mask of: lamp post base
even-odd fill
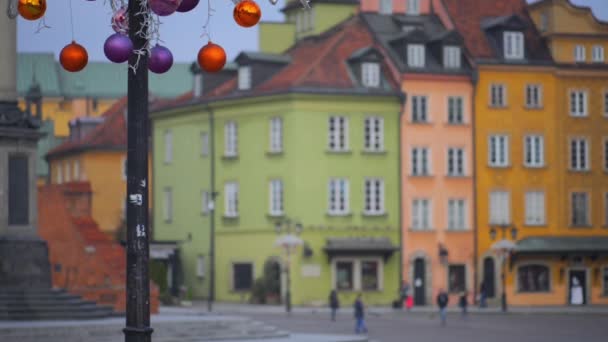
[[[127,340],[130,342],[151,342],[151,336],[153,332],[153,329],[149,327],[141,328],[129,327],[125,327],[123,331]]]

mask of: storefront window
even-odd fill
[[[466,291],[466,270],[464,265],[449,265],[448,270],[448,277],[449,281],[448,285],[448,289],[450,293],[460,293]]]
[[[548,266],[538,265],[527,265],[525,266],[521,266],[518,270],[518,287],[520,292],[547,292],[551,289],[549,289],[550,274]]]
[[[253,282],[253,264],[249,263],[234,263],[233,266],[233,290],[238,291],[248,291],[252,288]]]
[[[379,290],[379,268],[378,261],[361,261],[361,272],[362,290]]]
[[[336,278],[337,282],[336,287],[339,290],[354,290],[353,271],[353,262],[349,261],[341,261],[336,263]]]
[[[604,267],[603,270],[603,294],[604,296],[608,296],[608,267]]]

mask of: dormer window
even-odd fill
[[[193,79],[193,95],[196,99],[197,98],[201,96],[203,92],[203,78],[201,73],[199,72],[200,73],[195,73]]]
[[[525,54],[524,51],[524,36],[522,32],[510,31],[506,31],[503,36],[504,44],[504,59],[523,59]]]
[[[407,47],[407,63],[409,67],[416,68],[423,68],[425,65],[425,48],[423,44],[409,44]]]
[[[461,66],[461,51],[460,47],[454,46],[445,46],[443,49],[443,64],[445,68],[450,69],[459,69]]]
[[[581,45],[576,45],[575,48],[574,52],[575,62],[585,62],[586,58],[585,54],[586,56],[585,46]]]
[[[604,50],[603,46],[599,45],[595,45],[592,49],[592,58],[593,62],[598,63],[604,62]]]
[[[247,90],[251,88],[251,67],[249,66],[240,66],[238,70],[238,89],[241,90]]]
[[[414,15],[419,15],[420,13],[420,0],[408,0],[407,3],[407,14]]]
[[[379,7],[379,13],[382,14],[392,14],[393,10],[393,5],[392,0],[380,0]]]
[[[380,86],[380,67],[378,63],[368,62],[364,62],[361,66],[361,74],[362,86],[370,88],[376,88]]]

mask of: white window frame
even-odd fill
[[[235,218],[239,216],[239,183],[232,181],[224,183],[224,217],[231,218]]]
[[[411,123],[429,123],[429,103],[428,96],[424,95],[413,95],[411,99]]]
[[[425,68],[425,45],[421,44],[407,44],[407,63],[408,67],[413,68]]]
[[[203,279],[205,277],[206,271],[205,257],[203,255],[199,255],[197,256],[196,265],[196,275],[199,279]]]
[[[579,45],[575,45],[574,50],[574,61],[578,63],[581,63],[586,61],[586,49],[584,45],[583,45],[577,44]]]
[[[332,259],[331,264],[331,270],[332,286],[338,291],[351,292],[355,291],[368,292],[376,292],[384,290],[384,263],[381,257],[354,257],[337,257]],[[378,266],[377,271],[378,285],[378,289],[363,289],[362,284],[362,270],[361,263],[367,261],[376,262]],[[353,267],[353,288],[346,290],[339,290],[337,284],[338,277],[337,276],[337,263],[342,262],[352,263]]]
[[[81,180],[80,175],[80,161],[78,160],[74,160],[73,165],[73,173],[74,181],[78,182]]]
[[[380,178],[373,178],[365,178],[364,185],[364,215],[371,216],[377,216],[385,214],[385,187],[384,180]]]
[[[488,165],[491,167],[499,168],[510,167],[510,159],[509,136],[505,134],[491,134],[488,138]],[[496,157],[493,161],[493,154]]]
[[[503,190],[492,190],[489,195],[489,223],[495,225],[507,225],[511,223],[511,213],[510,192]]]
[[[269,181],[269,215],[277,217],[278,216],[282,216],[284,213],[284,190],[283,181],[280,179],[273,179]]]
[[[416,146],[411,148],[410,152],[411,176],[427,176],[431,175],[431,150],[427,147]]]
[[[328,214],[332,216],[345,216],[350,214],[350,199],[349,180],[345,178],[331,178],[328,183]],[[344,203],[341,208],[340,202]],[[342,189],[338,188],[342,187]]]
[[[384,118],[380,116],[369,116],[364,119],[364,151],[369,152],[384,152]]]
[[[168,129],[169,130],[165,130],[164,135],[164,148],[165,146],[164,155],[164,160],[165,164],[170,164],[173,160],[173,140],[172,131]]]
[[[247,90],[251,89],[252,85],[252,71],[250,66],[240,66],[238,69],[238,90]]]
[[[361,65],[361,78],[363,86],[369,88],[376,88],[380,87],[380,64],[376,62],[363,62]]]
[[[426,230],[432,230],[432,204],[431,199],[427,198],[413,198],[411,205],[411,230],[417,230],[415,231]]]
[[[165,187],[163,191],[163,216],[164,222],[169,223],[172,221],[173,217],[173,195],[172,188],[170,187]]]
[[[466,175],[466,150],[462,147],[448,147],[446,156],[447,162],[446,164],[447,174],[449,176],[461,177]]]
[[[539,168],[545,166],[544,153],[545,155],[544,146],[544,136],[539,134],[530,134],[524,136],[524,142],[523,140],[524,150],[524,166],[530,168]]]
[[[537,109],[543,107],[543,89],[542,85],[538,84],[527,84],[525,88],[525,94],[526,108],[532,108]]]
[[[569,166],[570,171],[575,171],[582,172],[589,171],[591,167],[590,152],[590,143],[588,138],[584,137],[574,137],[569,140],[568,150],[569,150]],[[584,156],[580,153],[582,148],[584,148]],[[572,146],[575,144],[577,146]]]
[[[269,132],[270,130],[269,138],[270,136],[269,143],[269,151],[272,153],[281,153],[283,150],[283,121],[282,117],[271,117],[269,123]]]
[[[576,227],[586,227],[591,226],[591,208],[590,204],[591,197],[589,192],[585,191],[573,191],[570,195],[570,222],[571,226]],[[581,223],[575,222],[575,195],[579,195],[584,193],[585,199],[585,222]]]
[[[595,63],[603,63],[605,59],[604,52],[604,47],[601,45],[594,45],[592,48],[592,61]]]
[[[236,121],[227,121],[224,125],[224,157],[236,157],[238,154],[238,125]]]
[[[524,200],[525,214],[525,224],[528,226],[541,226],[546,224],[546,199],[545,192],[540,190],[535,190],[531,191],[526,191]]]
[[[419,15],[420,13],[420,0],[408,0],[407,3],[407,14],[410,15]]]
[[[492,83],[490,86],[489,101],[490,107],[497,108],[505,108],[507,105],[507,88],[505,84],[499,83]]]
[[[569,108],[570,116],[575,117],[588,117],[588,91],[580,89],[570,89],[568,100],[569,100]]]
[[[333,115],[328,118],[328,150],[332,152],[349,152],[349,119],[345,116]],[[332,127],[334,128],[332,132]]]
[[[503,38],[504,58],[511,60],[519,60],[524,59],[525,55],[525,41],[523,32],[513,31],[505,31],[503,34]]]
[[[378,10],[379,14],[392,14],[393,12],[393,4],[392,0],[380,0],[379,2],[379,6]]]
[[[200,137],[201,149],[200,153],[201,157],[207,157],[209,154],[209,133],[207,132],[200,132]]]
[[[461,125],[465,123],[464,112],[464,96],[448,96],[448,102],[447,106],[448,110],[448,124],[455,125]]]
[[[70,161],[66,161],[64,167],[64,173],[65,171],[64,179],[66,183],[68,183],[72,181],[71,176],[71,166],[69,162]]]
[[[201,214],[203,215],[207,215],[210,213],[211,207],[211,194],[209,191],[205,190],[201,190]]]
[[[443,64],[444,68],[449,69],[460,69],[462,65],[461,60],[462,60],[461,55],[462,57],[461,48],[458,46],[443,46]]]
[[[463,198],[449,198],[447,208],[448,212],[447,213],[447,230],[454,231],[468,230],[467,209],[467,201]]]

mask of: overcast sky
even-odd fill
[[[71,41],[69,0],[49,0],[45,23],[51,27],[36,34],[37,22],[29,22],[19,18],[18,29],[18,51],[31,52],[54,52],[56,56],[62,48]],[[207,16],[207,0],[202,1],[193,11],[186,13],[178,13],[162,18],[161,38],[172,52],[176,61],[187,62],[194,61],[201,46],[206,43],[206,39],[201,38],[202,28]],[[110,8],[105,0],[88,1],[82,0],[71,0],[73,4],[75,39],[88,49],[90,60],[106,61],[103,51],[104,40],[113,32],[110,26]],[[211,32],[213,41],[223,46],[227,52],[230,61],[241,51],[256,51],[258,46],[258,28],[241,28],[234,21],[232,16],[233,4],[231,0],[210,0],[215,11],[211,21]],[[279,0],[276,5],[271,5],[268,0],[257,0],[262,10],[262,21],[283,21],[283,16],[280,10],[288,0]],[[575,4],[591,6],[596,16],[604,20],[608,20],[608,0],[572,0]]]

